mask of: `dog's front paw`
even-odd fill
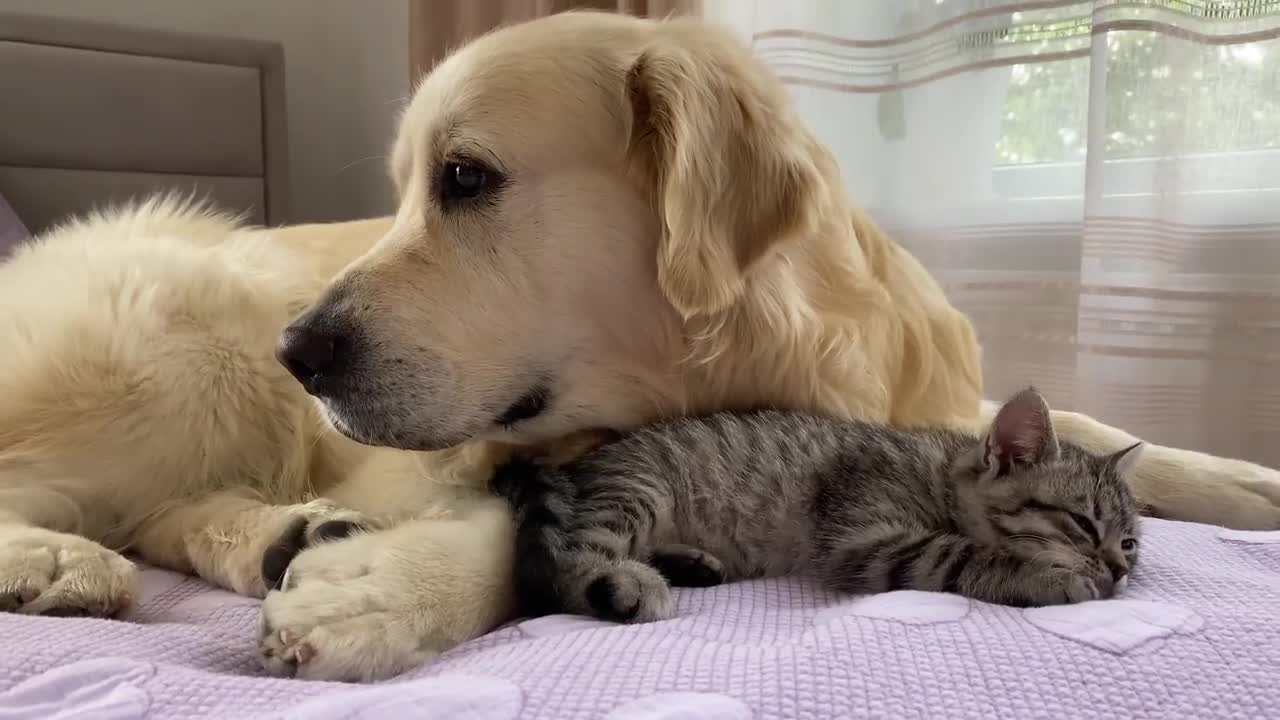
[[[1159,518],[1218,525],[1241,530],[1280,530],[1280,471],[1247,462],[1153,445],[1145,454],[1138,468],[1135,487],[1143,514]]]
[[[338,542],[321,542],[301,552],[289,565],[280,590],[269,593],[262,605],[260,645],[262,663],[271,674],[317,680],[366,681],[387,678],[415,667],[504,621],[511,616],[514,534],[509,507],[498,499],[477,495],[478,501],[454,505],[447,518],[419,519],[377,532],[358,532]]]
[[[340,543],[321,543],[299,554],[288,568],[283,590],[270,592],[263,602],[260,621],[260,656],[265,669],[274,676],[319,680],[359,682],[389,678],[424,663],[447,647],[434,644],[427,628],[430,618],[417,589],[397,571],[395,557],[383,564],[378,562],[377,533],[351,537]]]
[[[395,611],[375,611],[364,614],[345,613],[316,601],[315,595],[272,592],[264,602],[259,643],[262,663],[268,673],[275,676],[313,680],[364,682],[389,678],[418,666],[435,656],[436,652],[420,646],[417,638]],[[342,595],[342,588],[332,587],[324,590]],[[362,599],[349,592],[344,597],[358,601]]]
[[[1237,529],[1254,530],[1280,530],[1280,472],[1261,466],[1236,461],[1228,465],[1229,475],[1225,484],[1227,490],[1223,494],[1223,505],[1217,518],[1220,524]]]
[[[119,617],[131,609],[139,595],[138,572],[135,565],[119,554],[85,537],[26,526],[0,526],[0,611],[53,616]]]
[[[673,613],[673,602],[670,588],[665,578],[654,567],[632,560],[626,560],[603,571],[588,582],[585,592],[587,605],[597,618],[618,622],[651,622],[669,619]]]

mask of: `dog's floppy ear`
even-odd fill
[[[634,159],[652,184],[664,228],[658,251],[658,278],[662,291],[683,317],[721,312],[733,305],[742,292],[747,272],[778,243],[813,232],[819,219],[823,178],[816,164],[819,149],[790,109],[782,86],[750,58],[749,51],[727,35],[671,20],[655,41],[636,58],[627,75],[627,89],[634,119],[631,146]]]

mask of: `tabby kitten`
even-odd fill
[[[645,428],[559,467],[509,464],[495,476],[495,489],[510,499],[519,516],[516,592],[528,615],[568,612],[618,621],[655,621],[672,616],[670,585],[707,586],[729,580],[807,573],[839,592],[864,593],[909,589],[951,592],[994,603],[1031,607],[1106,598],[1122,590],[1137,556],[1137,508],[1127,481],[1142,449],[1140,443],[1105,457],[1057,440],[1046,401],[1033,389],[1026,389],[1004,404],[984,437],[943,430],[901,430],[878,424],[830,419],[797,412],[765,411],[670,420]]]

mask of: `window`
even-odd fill
[[[1248,18],[1280,10],[1280,3],[1271,1],[1201,2],[1162,0],[1135,4],[1149,14],[1098,19],[1082,28],[1081,19],[1023,24],[1016,12],[1004,41],[1033,39],[1042,51],[1060,45],[1063,37],[1082,32],[1096,33],[1092,50],[1074,57],[1014,65],[1011,69],[1002,127],[994,149],[993,186],[999,197],[1021,203],[1031,202],[1048,214],[1078,214],[1087,186],[1093,212],[1125,214],[1150,211],[1143,205],[1177,203],[1187,222],[1210,222],[1214,217],[1232,222],[1275,221],[1275,203],[1280,200],[1280,41],[1223,42],[1221,36],[1187,36],[1210,27],[1185,20],[1185,16],[1243,21],[1211,27],[1247,36]],[[1179,25],[1145,30],[1170,19],[1171,11],[1178,11]],[[1092,177],[1086,182],[1086,156],[1096,154]]]

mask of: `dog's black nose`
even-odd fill
[[[284,330],[279,339],[276,351],[277,360],[285,366],[294,377],[306,386],[319,375],[329,372],[335,363],[338,338],[333,335],[303,326],[290,326]]]

